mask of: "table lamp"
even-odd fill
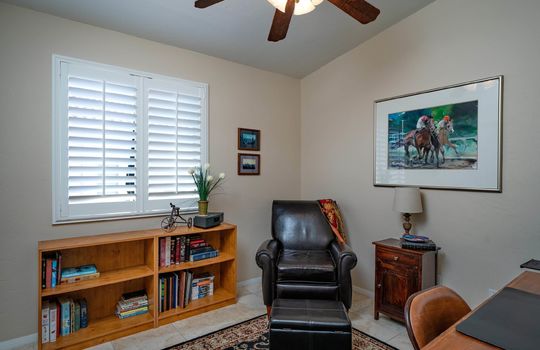
[[[403,214],[403,227],[405,231],[404,235],[409,233],[413,225],[410,222],[410,218],[412,213],[419,213],[423,212],[423,210],[419,188],[409,187],[396,187],[395,190],[393,209],[394,211],[399,212]]]

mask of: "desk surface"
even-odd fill
[[[441,349],[450,350],[487,350],[500,349],[496,347],[460,333],[456,329],[456,325],[468,317],[478,309],[481,305],[465,316],[432,341],[425,347],[421,350],[437,350]],[[505,286],[540,295],[540,273],[527,271],[522,273],[507,285]]]

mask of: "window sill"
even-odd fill
[[[107,217],[99,218],[77,219],[57,220],[53,220],[52,225],[55,226],[66,225],[71,224],[90,223],[94,222],[115,221],[121,220],[140,219],[156,217],[161,217],[170,214],[170,210],[166,210],[166,211],[149,214],[133,215],[125,216]],[[179,213],[182,215],[193,215],[199,212],[195,209]]]

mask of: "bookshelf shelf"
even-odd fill
[[[113,315],[89,323],[88,327],[66,336],[62,336],[57,338],[56,342],[43,344],[42,349],[45,350],[69,348],[75,346],[80,345],[82,338],[87,342],[106,337],[116,333],[125,331],[135,327],[140,327],[148,329],[153,327],[154,319],[151,313],[140,315],[124,319],[120,319]]]
[[[178,264],[165,267],[159,267],[159,273],[165,273],[197,268],[234,260],[235,256],[229,253],[221,253],[218,257],[206,259],[194,262],[186,262]]]
[[[38,350],[62,349],[81,349],[128,335],[235,303],[236,299],[236,244],[237,226],[225,223],[210,229],[179,227],[174,232],[166,233],[160,230],[149,230],[115,233],[38,242]],[[214,274],[214,294],[198,300],[192,300],[186,308],[170,310],[160,314],[158,306],[159,274],[189,269],[198,272],[210,272]],[[88,312],[88,327],[79,330],[67,336],[57,336],[56,342],[42,344],[41,309],[43,300],[54,300],[59,296],[87,299]],[[220,253],[218,257],[192,262],[187,262],[167,267],[159,267],[159,239],[168,236],[190,235],[199,234]],[[62,256],[62,267],[68,267],[95,264],[100,274],[99,278],[68,284],[62,284],[54,288],[41,289],[42,259],[52,252],[60,252]],[[149,313],[120,320],[114,313],[115,306],[122,294],[145,289],[149,300]]]
[[[102,272],[99,278],[67,284],[62,284],[54,288],[42,289],[42,297],[45,297],[63,294],[81,290],[93,288],[127,281],[146,277],[154,275],[154,271],[146,265],[139,265],[110,271]]]

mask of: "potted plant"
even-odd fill
[[[199,215],[207,215],[208,211],[208,198],[211,192],[222,182],[225,177],[225,173],[220,173],[218,177],[216,178],[209,173],[210,164],[206,163],[203,167],[199,166],[189,169],[188,173],[191,175],[195,183],[199,195],[198,208]]]

